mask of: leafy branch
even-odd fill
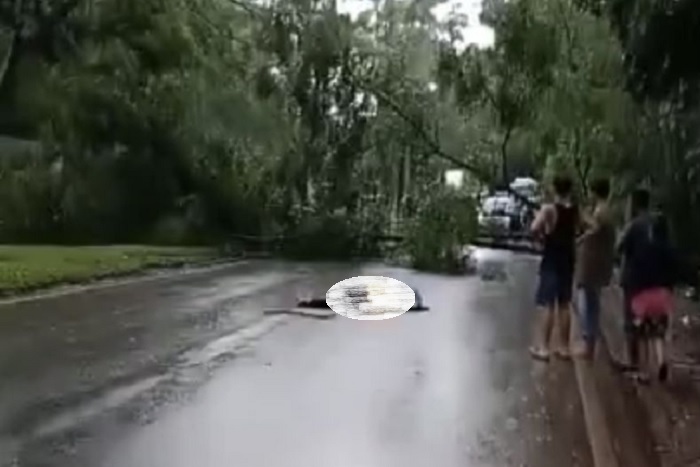
[[[365,80],[358,80],[353,74],[351,79],[355,80],[357,87],[362,89],[377,99],[378,103],[384,105],[388,108],[397,116],[406,123],[432,152],[435,156],[469,172],[485,184],[492,186],[495,182],[488,173],[476,165],[454,156],[446,152],[420,121],[411,116],[408,112],[387,93],[369,83]],[[538,206],[529,199],[506,185],[504,188],[507,192],[526,205],[535,208]]]

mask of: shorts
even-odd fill
[[[599,287],[585,286],[580,286],[577,292],[577,304],[576,309],[580,316],[583,339],[590,345],[594,345],[598,337],[599,331],[599,323],[601,307],[601,290]]]
[[[571,302],[573,293],[573,271],[569,273],[552,270],[541,270],[539,276],[538,284],[536,292],[535,301],[537,306],[546,307],[551,307],[558,304],[568,304]]]
[[[633,322],[633,332],[636,337],[645,338],[665,338],[669,325],[669,316],[653,316],[655,317],[639,318],[635,318]]]
[[[664,338],[667,332],[673,307],[673,296],[670,290],[663,288],[652,288],[637,293],[632,296],[629,305],[630,310],[633,322],[634,331],[637,336],[644,338]]]
[[[673,299],[672,292],[665,288],[658,287],[647,289],[637,293],[631,297],[631,310],[635,319],[640,320],[659,317],[667,317],[671,314],[673,307]]]

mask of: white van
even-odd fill
[[[519,215],[517,203],[511,197],[505,196],[493,196],[485,199],[482,203],[478,217],[479,228],[484,233],[505,235],[510,232],[513,219]]]

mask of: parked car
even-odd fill
[[[514,214],[518,212],[516,203],[510,197],[500,196],[494,196],[486,198],[482,204],[478,217],[479,228],[482,234],[489,235],[508,235],[511,231],[513,223]]]

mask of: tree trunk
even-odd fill
[[[392,224],[397,219],[400,199],[400,186],[401,170],[394,170],[392,175],[391,192],[390,201],[391,205],[390,212],[390,220]]]
[[[20,62],[24,49],[24,41],[20,38],[19,34],[14,32],[9,47],[0,69],[0,134],[19,136],[26,136],[17,132],[22,133],[17,116],[16,100],[18,80],[18,70]]]
[[[581,187],[583,197],[587,198],[588,194],[589,176],[592,165],[591,157],[582,155],[581,146],[581,138],[580,130],[574,130],[574,138],[572,151],[574,164]]]
[[[507,147],[512,134],[513,129],[512,127],[508,127],[505,133],[501,146],[501,160],[502,178],[502,182],[505,186],[509,186],[509,172],[507,152]]]
[[[403,180],[402,207],[400,215],[400,219],[406,217],[407,200],[410,195],[411,189],[410,190],[411,182],[411,162],[412,154],[409,150],[404,160],[403,173],[404,175]]]

